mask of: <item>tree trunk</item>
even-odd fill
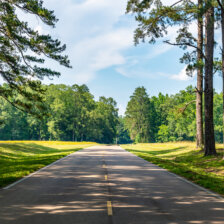
[[[223,87],[222,92],[223,90],[223,145],[224,143],[224,12],[222,8],[221,11],[221,21],[222,37],[222,75]]]
[[[72,131],[72,141],[74,142],[75,135],[74,128]]]
[[[213,64],[214,42],[214,9],[211,5],[210,7],[207,11],[205,17],[205,89],[204,97],[205,119],[205,144],[204,148],[205,152],[205,156],[212,155],[216,154],[215,145],[214,129],[213,118]]]
[[[203,91],[203,68],[202,64],[203,58],[203,16],[202,18],[200,11],[198,14],[198,34],[197,49],[198,47],[197,54],[197,61],[199,64],[197,70],[197,82],[196,101],[196,126],[197,132],[196,136],[197,144],[197,148],[203,148],[204,141],[203,138],[203,116],[202,109],[203,105],[202,101]],[[202,0],[198,0],[198,4],[199,10],[201,9],[202,5]]]

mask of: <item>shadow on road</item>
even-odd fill
[[[166,171],[139,158],[115,146],[110,146],[98,147],[81,151],[61,162],[35,175],[23,182],[6,191],[0,191],[0,224],[14,223],[19,224],[52,224],[71,224],[101,224],[106,224],[110,222],[107,213],[107,201],[111,198],[113,209],[113,215],[112,220],[114,224],[137,224],[160,223],[164,224],[185,223],[224,223],[224,203],[206,192],[199,189],[175,177]],[[108,176],[108,183],[104,178],[106,173]]]

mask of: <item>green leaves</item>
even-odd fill
[[[46,94],[41,99],[37,98],[33,99],[33,104],[43,100],[44,104],[39,103],[34,106],[30,104],[31,100],[26,101],[25,99],[17,96],[16,98],[12,99],[8,96],[13,103],[33,112],[37,114],[41,114],[40,111],[44,111],[42,119],[23,112],[10,105],[7,101],[0,98],[0,135],[2,140],[13,139],[34,139],[38,140],[42,139],[49,140],[80,141],[88,141],[93,140],[102,143],[113,143],[117,133],[118,115],[118,110],[116,107],[116,103],[112,98],[100,97],[99,101],[95,101],[87,86],[85,85],[79,85],[67,86],[62,84],[58,85],[54,85],[44,86],[39,83],[32,82],[33,88],[41,88],[37,91],[42,91]],[[26,90],[27,98],[34,97],[31,93],[29,96],[30,90]],[[11,135],[12,130],[14,130],[13,135]],[[5,88],[9,87],[5,84]]]
[[[13,105],[22,110],[32,113],[38,108],[32,108],[41,103],[43,92],[40,87],[40,83],[31,80],[41,80],[45,77],[52,78],[61,74],[48,68],[39,67],[38,64],[44,64],[44,57],[47,57],[56,61],[61,65],[71,68],[70,63],[67,56],[61,55],[66,48],[66,46],[61,44],[59,40],[53,38],[49,35],[41,35],[36,31],[29,27],[27,22],[22,21],[17,17],[16,10],[19,10],[23,13],[30,13],[39,18],[47,25],[54,27],[57,20],[52,11],[49,10],[43,7],[43,1],[39,0],[12,0],[8,1],[1,1],[0,4],[0,74],[8,85],[1,87],[0,95],[6,99]],[[14,98],[24,98],[25,103],[14,99]],[[37,113],[41,114],[40,111]]]
[[[150,103],[149,98],[144,87],[139,87],[137,88],[136,88],[128,103],[127,108],[125,114],[125,124],[126,126],[129,131],[131,138],[133,141],[142,142],[148,142],[151,140],[150,131]]]

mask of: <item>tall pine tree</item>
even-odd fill
[[[137,88],[136,88],[128,103],[125,114],[125,124],[130,133],[131,139],[137,142],[148,142],[152,140],[150,134],[150,101],[147,93],[145,88],[143,87],[139,87]]]
[[[1,0],[0,3],[0,74],[7,85],[0,85],[0,95],[13,105],[21,109],[29,112],[38,114],[40,110],[44,109],[41,103],[44,91],[39,80],[41,80],[45,77],[51,78],[60,75],[60,73],[39,65],[44,64],[45,60],[44,58],[49,58],[59,62],[62,66],[70,67],[68,57],[60,54],[65,50],[66,46],[61,44],[59,40],[53,38],[49,35],[43,35],[31,28],[27,22],[21,21],[18,17],[17,12],[28,13],[39,18],[43,23],[51,27],[55,27],[57,20],[53,12],[43,7],[43,0],[15,0],[11,1],[7,0]]]

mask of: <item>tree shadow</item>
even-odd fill
[[[149,154],[150,155],[161,155],[168,154],[172,152],[175,152],[188,148],[183,146],[182,147],[178,147],[164,150],[156,150],[158,151],[151,150],[145,151],[147,150],[143,150],[129,149],[125,149],[128,151],[139,153]]]
[[[9,190],[0,192],[0,224],[23,224],[28,223],[37,224],[41,223],[68,224],[97,224],[116,223],[120,224],[183,223],[222,223],[224,220],[224,204],[210,194],[179,179],[159,167],[145,161],[125,151],[112,146],[106,149],[102,146],[97,150],[88,149],[69,157],[55,165],[50,167],[27,179]],[[107,202],[109,199],[112,203],[113,209],[113,217],[107,216]],[[108,181],[104,179],[105,175],[108,175]]]
[[[34,143],[26,143],[6,144],[4,143],[0,145],[8,150],[2,150],[0,156],[0,188],[15,181],[30,173],[35,171],[71,153],[83,149],[74,146],[74,148],[66,149],[61,150],[57,148],[44,146]]]

